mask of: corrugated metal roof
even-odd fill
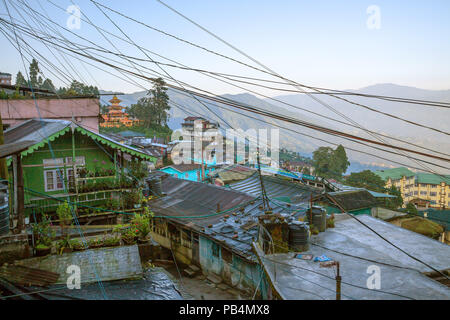
[[[396,180],[402,178],[403,176],[407,177],[411,177],[415,175],[414,172],[413,172],[408,169],[404,167],[398,167],[400,168],[395,168],[380,170],[374,171],[374,173],[381,177],[383,180],[387,180],[389,178]]]
[[[306,186],[305,185],[288,181],[276,177],[262,176],[265,190],[269,198],[273,199],[274,198],[288,197],[292,203],[298,203],[308,201],[311,195],[321,194],[319,189]],[[259,176],[256,172],[253,176],[241,181],[229,185],[231,189],[247,193],[258,197],[261,193],[261,186]]]
[[[35,141],[24,140],[19,142],[11,143],[0,145],[0,158],[3,158],[20,152],[35,144],[37,142]]]
[[[0,268],[0,276],[8,281],[17,285],[30,286],[47,286],[53,284],[57,282],[59,278],[59,274],[54,272],[33,268],[17,265],[5,265]]]
[[[4,139],[5,143],[13,143],[22,141],[31,140],[39,142],[60,131],[64,129],[69,126],[71,122],[66,120],[44,119],[31,119],[8,129],[4,131]]]
[[[58,133],[62,134],[64,129],[68,130],[68,129],[72,122],[71,121],[56,119],[32,119],[24,122],[5,131],[4,134],[5,143],[11,143],[20,142],[28,140],[33,140],[39,143],[44,143],[45,140]],[[81,126],[76,123],[76,129],[80,132],[89,136],[94,139],[109,145],[114,148],[118,148],[137,156],[143,157],[147,159],[151,157],[144,152],[132,147],[123,144],[106,135],[94,132]],[[37,147],[35,145],[30,149]],[[32,150],[27,151],[32,153]]]
[[[154,201],[149,204],[155,215],[171,216],[176,218],[169,218],[172,222],[183,225],[200,233],[225,246],[234,252],[251,261],[256,261],[251,245],[253,239],[257,237],[257,217],[265,212],[260,208],[262,201],[251,195],[230,189],[209,184],[178,179],[171,177],[165,177],[162,181],[162,189],[167,195]],[[295,211],[294,207],[288,208],[271,201],[271,206],[273,213],[284,213],[289,214]],[[216,214],[217,203],[220,203],[220,210],[234,209],[224,213]],[[199,216],[206,216],[201,218],[194,218]]]

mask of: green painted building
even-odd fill
[[[54,211],[61,199],[74,201],[94,206],[103,204],[114,196],[118,191],[130,187],[124,179],[124,172],[128,172],[127,168],[145,161],[156,162],[156,158],[131,147],[122,144],[106,136],[87,129],[71,121],[48,119],[31,119],[9,129],[4,132],[5,143],[16,143],[24,141],[33,141],[32,145],[21,153],[21,165],[23,172],[25,214],[28,215],[37,210]],[[10,195],[15,193],[13,169],[14,161],[8,158],[8,165],[10,172]]]
[[[371,215],[372,208],[378,207],[379,203],[376,196],[372,195],[368,190],[362,189],[358,190],[351,190],[334,192],[324,193],[311,199],[313,203],[324,207],[328,214],[348,212],[355,215],[366,214]]]

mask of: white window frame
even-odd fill
[[[58,169],[47,169],[49,170],[44,170],[44,187],[46,192],[64,190],[64,184],[65,174],[64,170]],[[52,172],[53,176],[52,175],[53,184],[54,188],[50,189],[48,187],[48,179],[47,174],[48,172]],[[58,188],[58,178],[60,173],[63,177],[62,178],[63,180],[62,187]],[[59,170],[61,172],[59,173],[58,172]]]

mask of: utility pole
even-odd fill
[[[337,271],[335,281],[336,279],[336,300],[341,300],[341,282],[340,269],[340,265],[338,261],[325,261],[327,262],[322,262],[320,263],[320,267],[326,268],[330,268],[331,267],[336,266]]]
[[[6,162],[6,158],[1,158],[0,161],[0,178],[3,179],[8,180],[8,172]],[[3,126],[1,114],[1,110],[0,113],[0,145],[3,145],[4,143]]]
[[[269,202],[265,189],[261,173],[260,162],[260,158],[259,147],[257,147],[257,158],[258,172],[260,180],[261,188],[261,193],[263,204],[264,211],[265,210],[271,210],[269,203]]]
[[[340,267],[339,262],[336,262],[337,273],[336,278],[336,300],[341,300],[341,284]]]

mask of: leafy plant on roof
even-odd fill
[[[51,222],[49,218],[44,214],[42,216],[42,221],[33,225],[33,232],[36,236],[36,248],[40,247],[41,248],[48,248],[50,247],[52,243],[52,239],[55,235],[55,231],[51,228]]]
[[[72,224],[72,208],[76,213],[76,209],[71,207],[66,200],[65,202],[59,205],[56,211],[57,215],[58,215],[60,227],[61,229],[61,234],[64,236],[67,232],[65,227]]]
[[[143,240],[147,237],[150,232],[150,217],[145,214],[135,214],[135,215],[131,221],[132,228],[134,228],[137,230],[137,234],[139,238],[139,239]]]

